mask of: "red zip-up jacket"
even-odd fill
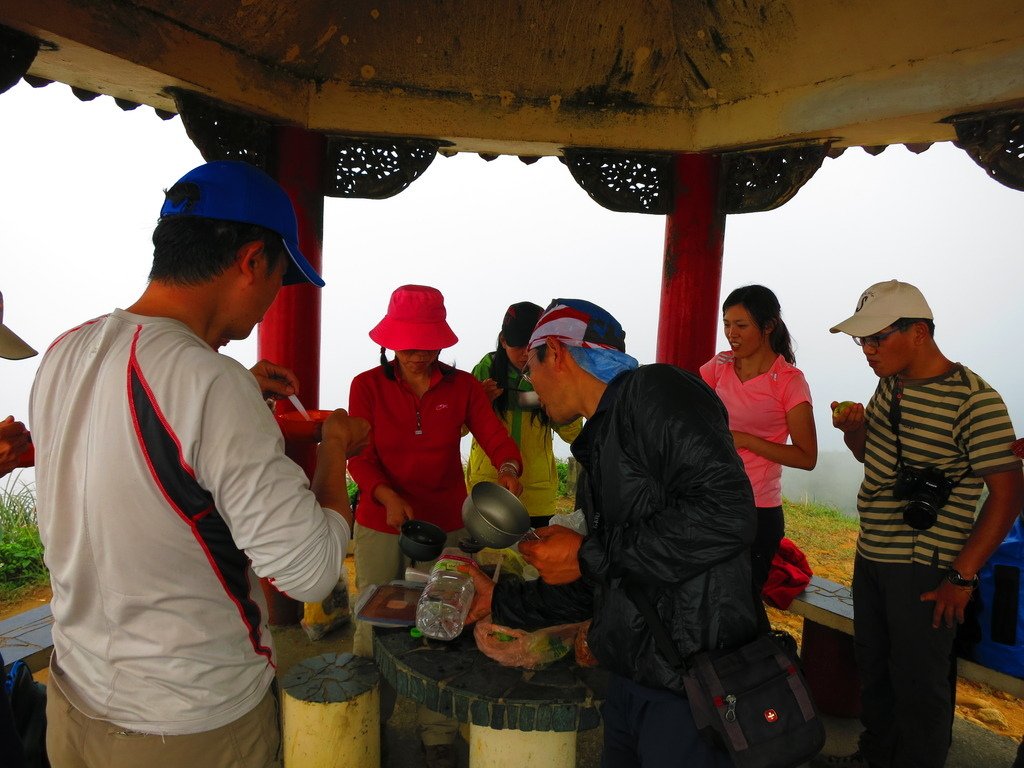
[[[412,506],[415,518],[436,524],[447,532],[462,528],[461,509],[467,494],[460,447],[463,424],[467,426],[495,466],[511,460],[522,466],[519,450],[502,422],[497,417],[481,384],[469,373],[445,367],[432,373],[429,388],[419,400],[400,378],[388,379],[382,366],[358,374],[352,382],[349,401],[349,414],[367,419],[372,427],[371,442],[359,455],[348,460],[348,470],[361,491],[355,514],[357,524],[379,531],[398,535],[398,531],[386,523],[386,508],[374,499],[374,490],[382,483],[389,486]]]

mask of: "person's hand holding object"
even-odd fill
[[[345,447],[345,455],[350,458],[356,455],[364,449],[369,441],[371,428],[369,423],[366,419],[350,416],[345,409],[335,409],[323,424],[321,428],[322,441],[339,440]]]
[[[587,620],[580,627],[574,642],[574,652],[578,666],[589,667],[597,666],[598,661],[591,651],[587,641],[587,635],[591,625],[591,620]]]
[[[845,433],[855,431],[864,427],[865,416],[864,405],[850,401],[833,401],[831,405],[833,426]]]
[[[498,386],[497,382],[493,379],[489,378],[481,382],[485,392],[490,400],[494,400],[501,395],[504,390]]]
[[[458,566],[460,571],[472,577],[474,586],[474,597],[465,621],[466,627],[486,617],[491,613],[494,585],[493,581],[475,564]]]
[[[521,541],[518,546],[523,558],[537,569],[543,581],[552,585],[561,585],[570,583],[580,578],[581,574],[578,559],[578,552],[583,540],[583,536],[561,525],[553,525],[536,529],[538,540]]]
[[[256,363],[250,371],[256,379],[265,399],[287,398],[288,396],[299,392],[299,382],[295,374],[289,369],[264,359]]]
[[[19,457],[29,448],[31,441],[28,431],[23,423],[15,420],[12,415],[0,421],[0,477],[19,466]]]

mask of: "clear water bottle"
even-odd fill
[[[472,578],[467,574],[460,572],[457,568],[474,562],[455,548],[447,548],[433,566],[428,581],[417,603],[416,616],[416,626],[426,637],[442,640],[453,640],[461,633],[475,593]]]

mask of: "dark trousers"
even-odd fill
[[[955,694],[956,672],[953,645],[955,630],[942,625],[939,629],[932,628],[933,602],[921,602],[920,595],[937,587],[944,576],[945,568],[915,564],[889,564],[870,561],[857,554],[854,570],[853,587],[855,651],[862,689],[862,722],[865,729],[860,738],[860,751],[870,764],[882,768],[942,768],[950,748]]]
[[[683,697],[669,691],[647,688],[614,674],[610,674],[607,697],[601,708],[604,731],[604,746],[600,768],[732,768],[733,764],[728,754],[715,748],[699,734],[694,724],[688,701]]]
[[[757,530],[755,539],[751,546],[751,563],[752,579],[757,599],[760,600],[762,588],[767,580],[771,565],[783,537],[785,528],[783,507],[757,507]]]

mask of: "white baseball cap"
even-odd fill
[[[3,296],[0,292],[0,357],[12,360],[24,359],[33,356],[38,353],[32,348],[3,324]]]
[[[830,328],[830,332],[835,333],[843,332],[852,336],[866,336],[874,334],[891,325],[901,318],[934,319],[930,307],[918,288],[908,283],[900,282],[894,279],[872,285],[861,294],[854,315]]]

